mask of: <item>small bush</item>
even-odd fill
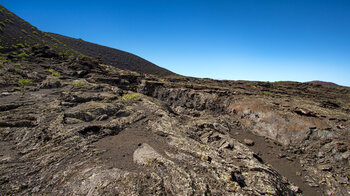
[[[31,79],[20,79],[18,82],[18,86],[23,87],[33,84],[35,82]]]
[[[26,58],[30,56],[24,52],[21,53],[16,56],[23,58]]]
[[[26,30],[22,29],[21,30],[22,32],[26,34],[28,34]]]
[[[39,33],[37,31],[33,31],[33,35],[34,34],[39,36]]]
[[[59,77],[62,75],[58,72],[57,72],[53,69],[48,69],[48,71],[50,71],[52,76],[56,76]]]
[[[14,22],[9,19],[4,20],[6,21],[4,22],[9,23],[14,24],[12,23]]]
[[[73,83],[74,86],[85,86],[89,84],[85,81],[83,80],[75,80]]]
[[[21,43],[19,43],[15,45],[19,48],[24,48],[25,46]]]
[[[141,100],[141,97],[139,93],[133,93],[131,94],[124,94],[122,97],[122,101],[126,103],[131,103]]]
[[[6,26],[4,22],[0,22],[0,26],[6,27],[4,26]]]
[[[54,76],[60,77],[62,75],[58,72],[52,72],[51,75]]]

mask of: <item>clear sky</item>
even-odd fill
[[[160,66],[182,75],[220,79],[274,81],[288,80],[304,82],[314,80],[320,80],[333,82],[343,85],[350,86],[350,0],[197,0],[101,0],[95,1],[83,0],[1,0],[1,4],[7,8],[43,31],[56,33],[77,38],[130,52],[142,57]]]

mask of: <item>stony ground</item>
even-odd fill
[[[0,102],[0,195],[62,194],[71,195],[221,195],[349,195],[350,157],[349,140],[350,122],[350,89],[346,87],[329,87],[313,84],[289,82],[272,83],[239,81],[221,81],[175,76],[164,78],[120,70],[89,58],[71,59],[60,57],[50,49],[37,47],[25,52],[32,55],[19,61],[7,55],[1,56],[0,77],[1,98]]]

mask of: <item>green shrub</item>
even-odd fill
[[[12,23],[14,22],[9,19],[4,20],[6,21],[4,22],[9,23],[14,24]]]
[[[18,82],[18,86],[23,87],[33,84],[35,82],[31,79],[20,79]]]
[[[33,35],[34,34],[39,36],[39,33],[37,31],[33,31]]]
[[[0,45],[0,49],[3,49],[5,47],[1,46]]]
[[[62,75],[58,72],[52,72],[51,75],[54,76],[60,77]]]
[[[48,69],[48,71],[50,71],[52,76],[56,76],[59,77],[62,75],[58,72],[57,72],[53,69]]]
[[[139,93],[133,93],[131,94],[124,94],[122,97],[122,101],[126,103],[131,103],[141,100],[141,97]]]
[[[4,31],[3,30],[1,26],[0,28],[0,32]]]
[[[73,83],[74,86],[85,86],[89,84],[84,80],[75,80]]]
[[[28,34],[26,30],[22,29],[21,30],[22,32],[26,34]]]
[[[16,43],[16,47],[20,48],[24,48],[25,47],[22,43],[18,43],[17,45]]]
[[[23,58],[26,58],[30,56],[24,52],[21,53],[16,56]]]
[[[0,26],[6,27],[4,26],[6,26],[4,22],[0,22]]]

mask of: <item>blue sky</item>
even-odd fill
[[[286,80],[291,81],[302,81],[321,80],[334,82],[343,85],[350,86],[350,0],[234,0],[228,1],[210,0],[133,0],[113,1],[101,0],[97,1],[63,0],[57,1],[29,0],[2,0],[0,4],[4,6],[43,31],[57,33],[112,47],[133,53],[146,59],[160,66],[182,75],[220,79],[274,81]]]

